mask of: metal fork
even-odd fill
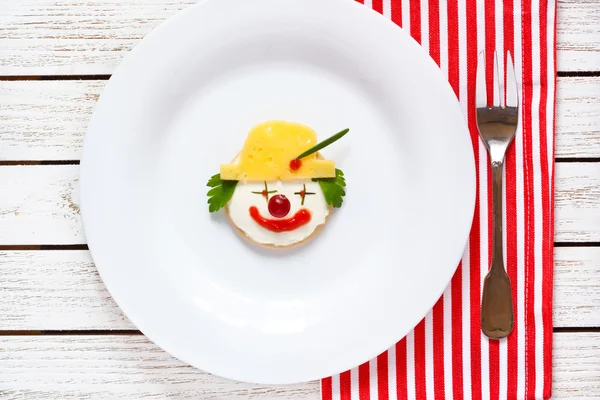
[[[494,339],[500,339],[509,335],[513,328],[513,302],[509,277],[506,273],[503,258],[503,240],[502,209],[503,195],[502,190],[505,153],[515,135],[518,122],[519,108],[514,66],[510,53],[508,53],[506,79],[506,104],[504,104],[502,93],[504,80],[499,77],[497,53],[494,51],[494,103],[490,108],[487,103],[485,72],[485,60],[482,52],[478,56],[476,91],[476,116],[479,133],[489,153],[492,167],[493,221],[493,246],[491,267],[484,282],[481,311],[481,323],[483,333],[488,337]]]

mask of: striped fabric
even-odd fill
[[[446,74],[460,101],[470,129],[478,175],[476,208],[470,239],[459,267],[444,295],[421,323],[406,337],[386,352],[354,369],[322,381],[322,400],[453,399],[545,399],[551,396],[551,383],[553,248],[553,217],[554,121],[556,54],[556,0],[364,0],[365,5],[392,19],[423,46]],[[479,51],[486,50],[487,62],[491,67],[494,49],[499,50],[501,70],[508,50],[514,55],[517,79],[520,85],[521,119],[514,143],[510,147],[506,158],[505,200],[506,208],[505,223],[506,263],[512,286],[515,309],[515,326],[511,335],[503,341],[491,341],[482,335],[480,328],[480,303],[483,280],[491,261],[491,174],[486,151],[478,136],[474,111],[476,64]]]

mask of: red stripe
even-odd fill
[[[485,53],[486,57],[485,61],[486,69],[486,83],[488,98],[488,104],[493,104],[494,80],[494,67],[495,65],[494,52],[496,48],[495,13],[495,0],[485,0]],[[487,209],[488,227],[488,258],[487,265],[491,267],[493,235],[493,206],[491,165],[487,165],[487,201],[488,205]],[[498,341],[492,341],[494,344]]]
[[[548,216],[548,223],[544,231],[547,235],[543,242],[547,244],[543,250],[543,254],[547,257],[544,261],[542,293],[543,304],[544,326],[544,386],[543,395],[545,399],[551,398],[552,378],[552,316],[554,256],[553,251],[554,244],[553,240],[554,236],[554,149],[552,149],[552,154],[548,155],[552,158],[552,168],[550,178],[547,189],[549,199],[549,203],[544,211]],[[553,24],[554,36],[553,48],[550,50],[554,57],[553,71],[556,72],[556,16]],[[550,94],[551,100],[555,105],[556,99],[556,74],[554,73],[552,77],[545,77],[554,81],[554,90]],[[556,114],[554,111],[553,120],[553,126],[548,129],[547,134],[554,136],[554,130],[556,119]],[[543,32],[547,34],[548,30],[547,24],[545,24]],[[554,2],[555,17],[558,3]],[[544,44],[544,55],[548,50]],[[540,4],[542,8],[549,5]]]
[[[490,390],[490,400],[498,400],[500,396],[499,392],[500,384],[499,380],[500,376],[499,359],[499,341],[493,340],[489,340],[489,347],[490,363],[489,367]]]
[[[507,398],[516,398],[518,389],[518,337],[520,328],[518,323],[520,311],[517,306],[518,292],[518,267],[517,244],[517,201],[516,154],[516,148],[514,142],[509,148],[506,155],[505,165],[506,177],[506,218],[507,244],[506,267],[511,285],[512,296],[514,300],[513,308],[514,312],[514,323],[513,330],[507,339]]]
[[[495,340],[488,340],[489,348],[489,374],[490,396],[490,400],[499,400],[500,376],[500,362],[499,341]],[[492,175],[491,166],[488,166],[488,213],[488,265],[491,266],[491,262],[493,250],[492,239],[493,241],[493,198],[491,194],[492,186]]]
[[[332,377],[328,377],[321,380],[321,394],[322,400],[333,400],[332,387]]]
[[[428,0],[429,20],[429,49],[430,55],[439,66],[440,64],[440,33],[439,6],[439,0]]]
[[[517,306],[518,292],[518,279],[517,234],[517,202],[516,198],[517,194],[516,161],[516,148],[514,142],[509,148],[506,155],[505,165],[506,177],[506,207],[507,253],[506,258],[507,262],[506,267],[511,285],[512,296],[514,300],[513,308],[514,312],[514,323],[513,330],[507,339],[507,397],[511,399],[517,398],[518,380],[518,373],[519,369],[518,360],[518,337],[520,328],[518,323],[520,311]]]
[[[383,12],[383,0],[372,0],[372,9],[382,14]]]
[[[460,263],[455,274],[452,279],[450,288],[451,292],[451,316],[452,330],[450,333],[452,338],[451,342],[452,346],[451,352],[452,356],[452,378],[453,398],[456,400],[462,400],[464,396],[463,385],[463,363],[462,308],[462,263]],[[459,60],[459,43],[458,16],[458,0],[447,0],[448,29],[448,76],[449,82],[458,98],[460,87]]]
[[[499,400],[500,370],[499,341],[493,340],[489,340],[489,372],[490,400]],[[486,22],[486,53],[492,54],[496,46],[495,17],[495,5],[493,0],[486,0],[485,16]],[[487,212],[488,218],[488,265],[491,265],[493,249],[493,211],[492,181],[491,166],[488,165],[487,173],[488,191],[488,208]],[[493,67],[488,69],[493,71]]]
[[[415,374],[415,387],[416,399],[421,400],[426,400],[426,360],[425,337],[425,320],[423,320],[414,328],[414,352],[415,368],[414,366]]]
[[[486,77],[488,92],[488,103],[493,104],[493,91],[489,89],[494,87],[494,67],[495,65],[494,52],[496,48],[495,9],[495,0],[485,0],[485,41],[486,67]],[[492,339],[489,343],[489,373],[490,395],[491,400],[499,400],[499,395],[500,375],[499,342]],[[491,265],[493,244],[493,226],[492,209],[493,211],[492,180],[491,167],[488,162],[487,173],[487,189],[488,196],[487,200],[488,236],[488,244],[487,265]]]
[[[359,400],[370,400],[370,371],[369,362],[366,362],[358,367],[358,378],[359,396]]]
[[[458,11],[458,0],[448,0],[447,4],[448,26],[448,76],[450,84],[454,90],[457,97],[459,96],[459,50]]]
[[[523,140],[524,184],[525,238],[524,248],[525,262],[525,321],[525,394],[526,398],[533,398],[535,394],[535,329],[534,298],[535,278],[534,274],[535,264],[535,235],[534,228],[535,224],[533,206],[534,208],[534,179],[532,141],[532,104],[533,100],[532,51],[532,24],[531,5],[530,1],[523,1],[522,6],[522,49],[523,77],[522,82],[524,91],[523,96]]]
[[[421,5],[420,0],[410,0],[409,8],[410,10],[410,33],[413,38],[419,43],[421,43]]]
[[[543,383],[543,394],[545,398],[550,398],[551,376],[551,368],[552,364],[551,355],[552,327],[552,293],[553,271],[553,236],[552,232],[553,220],[551,202],[552,191],[550,187],[548,165],[547,138],[548,134],[553,135],[552,128],[548,129],[546,122],[548,97],[548,78],[547,67],[548,61],[546,36],[548,31],[547,20],[548,5],[540,0],[540,30],[541,34],[540,55],[541,74],[540,79],[541,86],[540,107],[540,139],[541,155],[540,160],[541,164],[542,212],[543,216],[542,225],[542,276],[537,278],[542,280],[542,293],[543,343],[544,347],[543,362],[544,379]]]
[[[340,374],[340,400],[352,400],[351,397],[351,373],[350,371],[346,371]]]
[[[402,25],[402,1],[400,0],[391,0],[391,20],[399,26],[401,27]]]
[[[459,400],[463,399],[464,394],[463,387],[463,356],[462,349],[463,345],[462,328],[462,263],[461,263],[451,281],[451,293],[452,339],[452,372],[453,394],[454,399]]]
[[[396,373],[397,391],[396,395],[398,400],[405,400],[408,398],[407,393],[407,348],[406,337],[396,344]]]
[[[438,400],[445,400],[444,369],[444,300],[442,296],[434,307],[433,312],[433,369],[434,391],[434,398]]]
[[[518,390],[518,373],[519,369],[518,358],[519,313],[522,311],[518,309],[518,266],[517,237],[517,205],[516,148],[514,142],[507,149],[505,164],[506,186],[506,236],[507,240],[506,249],[506,268],[511,283],[511,287],[514,304],[514,324],[512,333],[507,339],[507,398],[516,398]],[[509,50],[514,61],[514,5],[513,0],[503,0],[504,54]]]
[[[470,331],[471,371],[472,400],[481,400],[481,345],[480,310],[480,296],[481,292],[480,275],[480,239],[479,235],[480,229],[480,214],[481,212],[479,190],[480,190],[479,167],[477,166],[477,191],[475,211],[475,216],[472,227],[469,250],[470,254],[469,260],[470,264]],[[475,147],[475,156],[478,165],[479,150]],[[473,122],[470,120],[471,132],[473,132]],[[473,140],[474,147],[479,145]]]
[[[378,400],[389,400],[389,392],[388,369],[388,353],[387,351],[377,356],[377,376]]]
[[[485,3],[485,39],[486,43],[485,47],[486,65],[486,82],[488,90],[488,104],[493,104],[493,91],[489,88],[493,88],[494,62],[494,50],[496,50],[495,35],[495,4],[494,0],[485,0],[484,5]],[[475,7],[474,3],[473,7]]]
[[[481,400],[482,393],[481,386],[481,339],[480,316],[480,306],[481,286],[480,279],[481,273],[480,235],[481,201],[479,194],[480,190],[479,149],[479,135],[474,114],[475,104],[473,93],[475,92],[477,53],[477,12],[475,3],[466,6],[466,22],[467,26],[466,33],[467,59],[467,86],[469,94],[466,99],[468,112],[468,121],[475,158],[477,176],[476,189],[476,202],[474,218],[471,232],[469,250],[470,248],[470,330],[471,370],[472,399]]]
[[[499,341],[495,340],[488,340],[489,348],[489,374],[490,396],[490,400],[499,400],[500,376],[500,362]],[[492,240],[493,242],[493,208],[492,185],[491,166],[488,166],[488,248],[488,265],[491,265],[493,249]],[[495,43],[495,29],[493,35],[494,37],[492,41],[487,32],[486,33],[486,48]],[[491,20],[486,17],[486,22]],[[495,21],[493,16],[491,21]]]

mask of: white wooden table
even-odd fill
[[[199,399],[244,398],[319,399],[319,384],[315,382],[289,387],[255,387],[210,376],[173,359],[142,336],[120,311],[107,292],[96,271],[85,245],[78,205],[78,167],[84,133],[95,102],[109,76],[128,50],[156,25],[195,0],[1,0],[0,5],[0,399],[30,399],[175,397]],[[556,226],[554,328],[554,397],[600,398],[600,0],[560,0],[558,10],[558,79],[556,165]]]

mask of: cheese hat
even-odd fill
[[[220,179],[225,180],[249,181],[287,180],[335,177],[335,165],[333,161],[318,159],[317,152],[302,158],[300,168],[292,170],[289,163],[304,152],[317,144],[317,136],[314,130],[304,125],[298,123],[281,121],[268,121],[255,126],[249,133],[237,160],[237,163],[220,165]]]

